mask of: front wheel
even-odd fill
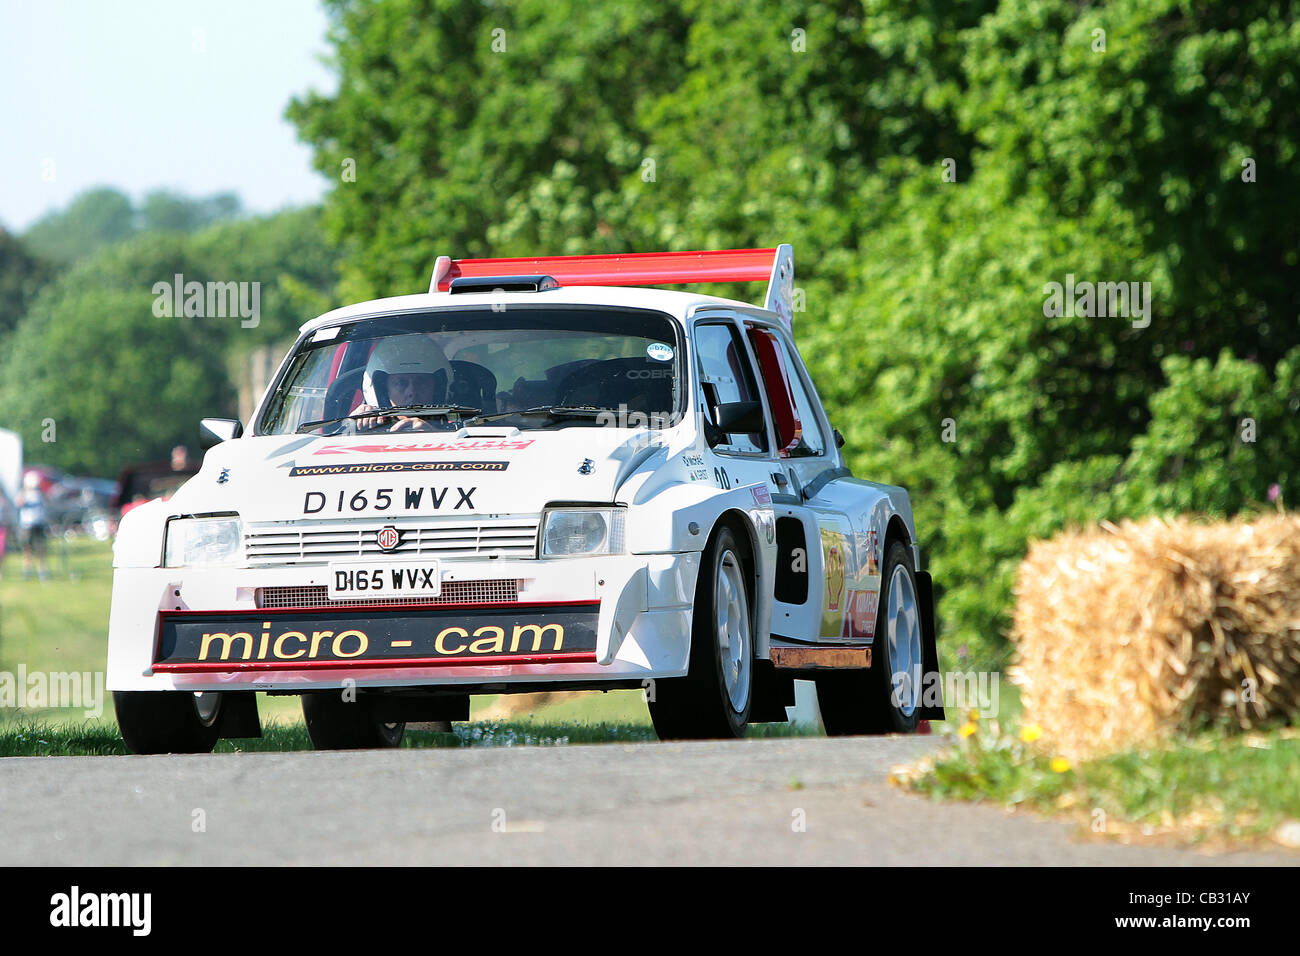
[[[872,666],[869,670],[822,674],[816,678],[818,702],[826,732],[832,736],[867,734],[914,733],[918,729],[922,690],[923,650],[920,605],[909,549],[900,541],[894,540],[887,547],[877,619],[872,646]]]
[[[344,700],[341,690],[303,694],[301,700],[306,727],[314,748],[320,750],[394,748],[399,746],[404,735],[405,722],[385,722],[373,716],[372,710],[364,695],[353,701]]]
[[[124,741],[129,751],[134,754],[191,753],[211,753],[218,738],[218,724],[221,714],[222,695],[218,693],[196,693],[180,691],[113,691],[116,718]]]
[[[701,566],[695,597],[688,676],[656,681],[648,702],[651,719],[660,739],[738,738],[744,735],[752,707],[754,688],[753,616],[751,611],[752,567],[749,551],[730,528],[723,526],[717,532]]]

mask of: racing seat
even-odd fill
[[[339,375],[328,387],[325,397],[322,418],[327,419],[337,418],[350,414],[353,408],[363,400],[361,389],[365,366],[361,365]]]
[[[600,361],[584,365],[565,379],[557,389],[556,403],[567,405],[590,405],[613,408],[625,405],[629,410],[669,417],[673,409],[671,364],[638,357]]]
[[[488,369],[476,363],[456,360],[450,362],[453,374],[448,403],[480,408],[484,414],[497,412],[497,381],[495,375]]]

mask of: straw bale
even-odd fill
[[[1081,756],[1158,742],[1212,725],[1241,730],[1294,722],[1300,714],[1300,515],[1276,514],[1250,521],[1207,523],[1187,518],[1146,520],[1069,533],[1032,544],[1018,571],[1012,635],[1018,659],[1009,676],[1021,688],[1027,721],[1037,722],[1062,753]]]

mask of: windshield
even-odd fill
[[[532,429],[613,425],[617,427],[666,427],[680,421],[682,352],[676,325],[664,314],[650,311],[571,307],[560,309],[514,307],[501,311],[485,309],[412,313],[368,319],[318,330],[300,343],[260,418],[258,434],[334,434],[452,430],[481,421]]]

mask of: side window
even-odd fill
[[[704,404],[706,418],[711,415],[711,409],[718,405],[739,402],[760,401],[746,352],[736,329],[728,324],[703,324],[695,326],[696,349],[702,395],[698,400]],[[766,451],[766,435],[761,432],[750,434],[731,434],[715,448],[719,451],[737,453],[762,453]]]
[[[802,366],[801,360],[786,344],[782,336],[773,336],[781,353],[790,391],[794,399],[798,419],[802,427],[799,443],[789,451],[789,457],[814,457],[824,455],[826,447],[822,431],[810,397],[804,386],[800,370]]]
[[[785,357],[774,332],[752,325],[747,325],[747,332],[755,356],[763,385],[766,392],[776,435],[777,452],[780,457],[788,457],[802,445],[802,421],[791,388]]]

